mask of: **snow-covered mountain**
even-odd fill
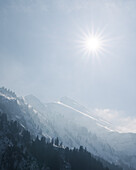
[[[9,119],[15,120],[19,121],[22,126],[27,129],[31,132],[33,136],[39,135],[43,135],[49,138],[58,137],[62,141],[65,146],[74,147],[78,147],[82,144],[89,151],[96,156],[98,156],[112,163],[112,162],[119,165],[123,167],[127,170],[132,169],[136,167],[136,146],[135,148],[136,140],[136,134],[126,133],[118,133],[114,127],[108,122],[101,119],[99,119],[92,114],[83,106],[79,104],[73,100],[67,97],[63,97],[58,101],[44,104],[38,99],[32,95],[27,96],[19,98],[12,92],[4,88],[0,88],[0,112],[7,113]]]
[[[33,136],[39,135],[39,136],[43,135],[42,133],[42,129],[47,135],[46,131],[49,132],[50,132],[50,126],[47,124],[49,123],[46,118],[46,116],[45,116],[41,118],[41,114],[41,113],[37,111],[29,104],[27,104],[23,97],[17,97],[12,91],[8,90],[5,88],[0,88],[0,112],[5,113],[6,113],[9,119],[12,120],[17,120],[22,126],[30,131]],[[41,119],[44,121],[44,125],[42,124],[41,123]],[[49,137],[48,134],[47,137]]]
[[[38,111],[42,112],[42,114],[47,116],[49,121],[50,121],[55,132],[53,136],[58,136],[63,142],[66,146],[67,145],[71,147],[82,145],[87,147],[87,149],[95,155],[102,157],[106,160],[113,162],[122,166],[127,170],[129,165],[129,167],[136,167],[135,161],[136,159],[136,150],[135,146],[136,142],[136,134],[126,133],[121,133],[117,132],[115,128],[108,122],[97,118],[93,115],[83,106],[79,104],[71,99],[67,97],[62,97],[59,101],[50,103],[46,103],[43,109],[43,102],[40,107],[40,101],[33,96],[26,96],[24,99]],[[37,99],[37,104],[36,102]]]

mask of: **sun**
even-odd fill
[[[106,48],[108,40],[104,37],[103,32],[104,31],[99,31],[92,29],[92,31],[88,31],[88,29],[86,32],[82,31],[80,37],[80,39],[78,41],[78,48],[79,46],[81,53],[82,51],[84,55],[82,56],[94,57],[98,57],[102,55],[103,53],[107,52]]]
[[[86,40],[85,45],[87,50],[91,52],[95,52],[100,49],[101,45],[101,42],[99,38],[94,36],[90,36],[92,37],[88,37]]]
[[[104,52],[104,40],[102,36],[100,34],[92,32],[88,32],[90,33],[84,35],[82,43],[82,47],[85,53],[89,55],[90,56],[96,56],[100,55],[103,50]]]

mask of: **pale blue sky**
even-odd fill
[[[63,96],[68,96],[75,99],[89,107],[117,109],[118,110],[123,110],[131,115],[136,115],[136,107],[135,103],[136,99],[136,19],[136,13],[135,9],[136,5],[136,0],[62,0],[0,0],[0,85],[15,90],[17,94],[22,95],[33,94],[40,98],[43,102],[55,100]],[[92,29],[92,27],[99,32],[104,29],[103,36],[107,39],[111,39],[105,48],[109,53],[99,55],[99,60],[96,58],[92,59],[92,55],[88,58],[82,53],[78,43],[82,35],[81,29],[85,34],[87,29]]]

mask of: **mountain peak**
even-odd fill
[[[87,112],[87,110],[84,106],[80,104],[76,101],[70,98],[70,97],[65,96],[61,98],[60,97],[60,102],[66,105],[73,107],[75,109],[79,110],[83,112]]]
[[[77,102],[69,97],[68,96],[64,96],[60,98],[60,102],[67,104],[70,103],[70,104],[73,103],[77,104]]]
[[[29,95],[28,95],[24,97],[26,102],[33,106],[34,109],[35,107],[35,109],[40,111],[41,113],[44,109],[45,111],[45,106],[38,98],[31,94]]]
[[[4,87],[1,87],[0,89],[0,93],[5,96],[8,97],[12,98],[16,98],[17,97],[15,93],[12,91]]]

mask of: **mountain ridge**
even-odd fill
[[[41,102],[36,105],[32,100],[36,101],[35,99],[29,98],[29,102],[25,97],[25,101],[21,98],[15,97],[17,98],[12,100],[7,98],[0,93],[0,108],[7,112],[10,117],[20,121],[22,125],[31,131],[33,135],[37,135],[41,136],[43,135],[49,138],[55,137],[59,137],[60,141],[62,141],[65,146],[74,147],[78,147],[82,145],[88,149],[92,154],[100,157],[112,163],[120,165],[128,170],[130,166],[135,168],[135,152],[133,144],[136,143],[129,139],[128,138],[128,143],[131,142],[132,144],[123,144],[119,140],[114,143],[112,139],[117,139],[117,135],[119,135],[118,138],[120,139],[122,138],[119,133],[115,134],[97,125],[95,121],[90,119],[89,120],[84,116],[80,114],[75,111],[61,105],[56,102],[50,103],[46,103],[45,105]],[[126,152],[123,147],[127,145]],[[128,152],[130,146],[130,153]],[[25,117],[21,117],[22,114]],[[134,140],[135,142],[135,138],[133,134]],[[126,160],[130,160],[127,163]],[[126,141],[127,137],[126,135],[126,139],[124,138]],[[7,108],[10,106],[10,109]],[[2,92],[6,95],[6,93]],[[40,111],[38,107],[40,107]]]

